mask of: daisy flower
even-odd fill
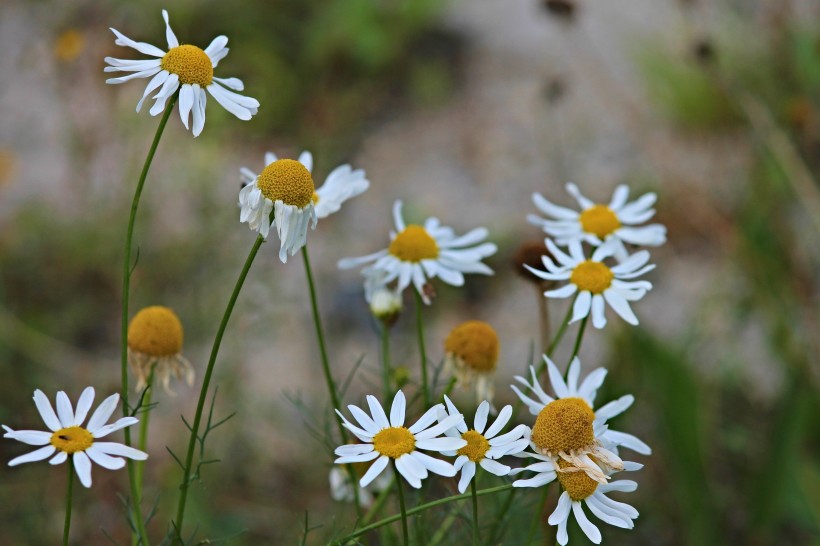
[[[455,469],[461,471],[458,487],[459,492],[463,494],[475,475],[477,465],[496,476],[505,476],[510,473],[511,468],[496,461],[500,457],[519,453],[525,450],[529,443],[528,436],[529,428],[525,425],[520,425],[503,435],[498,435],[508,423],[512,415],[512,408],[509,404],[503,408],[494,422],[487,429],[487,420],[491,404],[485,400],[479,406],[474,417],[473,428],[469,430],[463,419],[444,433],[448,436],[465,440],[467,445],[456,451],[443,451],[444,456],[457,457],[454,464]],[[439,412],[439,420],[443,422],[448,417],[461,414],[446,394],[444,397],[447,409],[441,408]]]
[[[355,502],[355,496],[349,473],[342,466],[335,466],[330,471],[329,476],[329,480],[332,498],[337,501],[350,502]],[[391,484],[391,475],[388,473],[382,473],[366,487],[362,487],[356,483],[358,490],[359,502],[361,506],[366,507],[371,506],[374,500],[374,495],[383,492]],[[369,468],[368,463],[353,463],[356,470],[356,475],[363,476]]]
[[[666,227],[660,224],[639,226],[653,217],[656,211],[651,208],[657,199],[656,193],[646,193],[636,200],[628,203],[629,189],[627,185],[620,185],[616,188],[609,205],[597,204],[582,195],[575,184],[569,182],[565,188],[578,202],[582,209],[580,213],[554,204],[538,193],[533,193],[533,201],[536,207],[551,219],[545,219],[531,213],[527,218],[529,222],[540,227],[555,239],[558,244],[564,246],[573,241],[585,241],[594,246],[598,246],[609,240],[614,242],[616,250],[616,258],[621,259],[626,257],[625,243],[647,246],[660,246],[666,242]]]
[[[184,330],[178,316],[169,308],[161,306],[151,306],[140,310],[132,319],[128,327],[127,337],[128,361],[137,378],[136,390],[140,391],[145,388],[149,377],[154,373],[154,380],[160,382],[166,391],[171,393],[169,386],[171,375],[177,379],[184,378],[189,386],[193,384],[194,372],[190,363],[182,354]]]
[[[492,326],[485,322],[476,320],[471,320],[463,323],[451,330],[444,342],[446,368],[456,377],[459,387],[468,387],[475,384],[477,398],[492,401],[494,393],[494,387],[493,382],[498,362],[500,347],[498,336]]]
[[[538,270],[527,266],[534,275],[546,280],[569,280],[568,284],[562,287],[544,292],[544,296],[550,298],[566,298],[578,292],[574,305],[571,323],[582,319],[592,314],[593,325],[600,329],[606,325],[605,302],[622,318],[630,324],[637,325],[638,321],[628,302],[640,300],[652,286],[647,280],[634,281],[630,280],[656,268],[654,264],[647,265],[650,255],[644,250],[635,253],[614,267],[604,265],[603,260],[613,255],[616,250],[616,244],[610,241],[595,249],[590,259],[586,259],[581,243],[577,241],[571,241],[568,248],[569,255],[560,250],[551,240],[547,239],[546,245],[558,265],[548,255],[541,258],[547,271]]]
[[[241,95],[230,90],[241,91],[245,88],[242,81],[236,78],[219,78],[214,76],[214,69],[229,51],[226,46],[228,39],[224,36],[217,36],[205,50],[190,44],[181,45],[171,28],[167,11],[161,10],[166,26],[167,52],[148,43],[131,40],[115,29],[110,28],[117,37],[114,44],[129,47],[155,58],[146,60],[130,60],[105,57],[105,72],[130,72],[131,74],[106,80],[110,84],[119,84],[135,78],[151,78],[136,108],[138,113],[148,95],[157,90],[157,94],[152,97],[155,101],[149,112],[154,117],[165,109],[167,100],[179,90],[179,112],[183,124],[187,130],[192,116],[192,132],[195,137],[201,133],[205,123],[206,91],[229,112],[242,120],[249,120],[258,112],[259,102],[255,99]]]
[[[445,452],[461,449],[467,445],[467,440],[440,435],[464,420],[461,414],[449,416],[435,425],[439,411],[443,409],[442,404],[438,404],[429,409],[416,423],[408,428],[404,426],[406,403],[404,393],[400,389],[393,399],[389,419],[376,398],[368,394],[367,400],[371,415],[354,405],[348,405],[348,409],[360,426],[356,426],[345,418],[340,411],[336,410],[346,428],[360,440],[362,444],[344,445],[336,448],[335,453],[338,457],[334,462],[340,464],[375,461],[359,481],[360,486],[366,487],[384,471],[392,459],[398,471],[413,488],[421,488],[421,480],[428,478],[428,471],[451,478],[457,472],[452,464],[432,457],[420,451]]]
[[[412,283],[425,302],[429,304],[430,300],[425,293],[424,286],[427,281],[436,277],[453,286],[461,286],[464,282],[464,273],[479,273],[492,276],[493,271],[480,261],[496,252],[497,248],[493,243],[476,244],[487,238],[489,232],[484,228],[476,228],[462,236],[456,236],[452,228],[442,226],[437,218],[428,218],[423,225],[405,224],[402,214],[402,202],[398,199],[392,208],[396,231],[390,233],[391,241],[388,248],[369,255],[356,258],[346,258],[339,261],[338,266],[343,270],[372,262],[371,271],[385,271],[384,283],[398,280],[398,291],[402,292]]]
[[[279,258],[284,264],[287,260],[288,254],[292,256],[306,244],[308,225],[315,229],[318,219],[314,203],[315,188],[311,173],[312,157],[309,152],[303,152],[298,160],[286,159],[278,159],[275,154],[268,152],[265,156],[265,167],[258,175],[249,169],[242,167],[240,171],[243,186],[239,193],[240,222],[247,222],[251,231],[257,231],[263,238],[267,238],[271,227],[275,226],[280,242]]]
[[[636,490],[638,484],[631,480],[618,480],[603,484],[591,479],[585,472],[564,472],[567,463],[559,461],[557,473],[553,462],[544,456],[530,455],[538,458],[542,461],[525,468],[514,469],[510,474],[515,474],[524,471],[533,471],[537,473],[533,478],[513,482],[513,487],[539,487],[551,482],[557,478],[563,490],[555,510],[548,519],[548,524],[558,527],[556,537],[558,543],[563,546],[568,543],[567,527],[571,511],[588,540],[600,545],[602,539],[600,531],[588,518],[584,512],[583,503],[596,516],[604,522],[619,528],[628,529],[634,528],[634,521],[639,515],[638,511],[628,504],[613,500],[606,495],[612,491],[631,492]],[[631,471],[640,469],[644,465],[624,460],[624,470]]]
[[[123,457],[141,461],[149,457],[146,453],[119,443],[96,441],[113,432],[137,423],[138,419],[131,417],[124,417],[111,424],[105,424],[111,416],[119,401],[119,394],[114,394],[105,399],[91,416],[86,426],[82,426],[94,401],[95,391],[90,385],[81,393],[75,412],[66,394],[61,390],[56,397],[56,414],[46,395],[40,390],[35,390],[33,400],[45,424],[51,431],[14,430],[4,424],[4,438],[14,439],[26,444],[43,447],[10,460],[9,466],[38,461],[54,456],[48,463],[55,465],[63,463],[70,457],[76,473],[83,486],[91,487],[91,461],[110,470],[123,468],[126,463]]]
[[[591,479],[604,485],[607,481],[609,473],[624,469],[624,464],[617,452],[617,447],[623,446],[645,455],[651,454],[651,449],[635,436],[610,429],[607,424],[608,419],[620,414],[630,407],[634,401],[633,395],[625,395],[593,411],[594,399],[608,372],[603,368],[594,369],[579,385],[581,365],[577,357],[571,362],[566,383],[555,365],[548,357],[544,356],[553,390],[557,398],[547,395],[538,382],[534,367],[530,367],[532,382],[518,375],[514,378],[529,390],[535,398],[526,395],[514,384],[512,388],[533,415],[538,416],[532,429],[531,444],[536,453],[546,457],[536,457],[551,464],[552,470],[561,473],[584,473]]]

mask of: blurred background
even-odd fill
[[[599,400],[632,392],[638,402],[614,424],[634,433],[655,448],[652,457],[631,457],[643,463],[637,493],[619,496],[642,512],[632,532],[601,524],[605,545],[820,544],[820,371],[818,367],[820,260],[820,7],[814,0],[504,0],[245,0],[233,2],[79,1],[68,3],[5,0],[0,15],[0,320],[0,422],[19,429],[41,426],[30,393],[65,389],[73,400],[90,383],[101,393],[119,390],[119,321],[122,248],[130,199],[158,119],[133,111],[146,82],[107,86],[103,57],[138,58],[137,52],[114,45],[110,26],[137,40],[165,46],[161,7],[167,7],[179,40],[203,46],[219,33],[229,36],[230,55],[219,65],[221,77],[238,76],[262,106],[251,122],[240,122],[211,102],[203,135],[194,141],[173,115],[147,182],[135,233],[140,262],[132,282],[131,309],[157,304],[174,307],[186,327],[185,354],[201,375],[222,310],[254,236],[238,219],[239,167],[261,170],[266,149],[295,158],[303,148],[314,152],[317,184],[340,162],[366,169],[372,187],[310,233],[309,244],[334,371],[341,380],[359,366],[344,399],[357,404],[379,384],[378,333],[366,307],[358,271],[337,271],[336,260],[386,247],[393,199],[402,198],[410,222],[434,215],[460,232],[486,225],[500,252],[488,260],[495,277],[469,277],[463,290],[436,283],[437,299],[425,312],[429,358],[439,364],[447,331],[466,319],[483,319],[496,327],[502,343],[495,405],[513,401],[508,385],[541,351],[537,288],[517,273],[514,256],[520,244],[543,238],[525,219],[534,190],[563,205],[574,205],[562,186],[572,180],[592,199],[607,202],[618,183],[659,194],[657,221],[668,226],[668,245],[653,251],[652,292],[634,307],[642,325],[633,328],[614,318],[604,331],[588,330],[580,355],[586,371],[603,364],[611,371]],[[189,501],[188,522],[198,522],[198,536],[228,544],[321,544],[351,528],[353,507],[329,499],[330,452],[322,437],[332,424],[311,321],[301,259],[280,264],[273,244],[266,244],[253,267],[226,334],[217,368],[216,416],[238,415],[210,436],[208,455],[223,462],[206,468]],[[54,544],[63,522],[64,473],[38,463],[12,469],[0,464],[0,545]],[[163,535],[180,474],[165,446],[180,453],[188,439],[179,414],[192,415],[198,390],[177,385],[175,398],[158,392],[149,445],[146,503],[159,506],[150,534]],[[120,494],[127,494],[126,475],[95,468],[93,489],[76,491],[73,535],[77,544],[128,543]],[[541,494],[533,490],[518,495],[497,544],[521,544]],[[418,369],[411,300],[393,333],[393,363]],[[456,517],[448,543],[469,536],[469,506],[452,506],[414,523],[423,545],[445,517]],[[483,497],[482,516],[493,531],[500,498]],[[25,452],[17,442],[1,441],[0,461]],[[453,493],[456,484],[442,479],[428,499]],[[559,302],[549,306],[555,324],[566,310]],[[587,544],[573,522],[571,544]],[[566,340],[556,360],[563,365],[571,343]],[[470,392],[455,396],[470,408]]]

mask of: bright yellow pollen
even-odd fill
[[[314,183],[310,172],[301,162],[291,159],[280,159],[266,166],[259,176],[256,183],[258,187],[266,198],[274,202],[281,200],[284,204],[295,206],[302,209],[312,202],[315,192]]]
[[[567,492],[573,501],[580,501],[589,497],[594,493],[599,483],[592,479],[583,471],[576,471],[574,472],[558,472],[557,476],[560,483]],[[562,459],[558,459],[558,464],[560,468],[570,467],[572,465]]]
[[[472,320],[460,324],[449,333],[444,344],[445,352],[454,354],[463,361],[465,365],[479,372],[487,372],[495,370],[498,360],[500,346],[498,337],[494,329],[487,322]]]
[[[162,59],[160,65],[162,69],[179,77],[179,84],[198,84],[203,88],[209,86],[213,80],[213,64],[205,51],[196,46],[190,45],[180,45],[169,50]]]
[[[318,193],[315,191],[314,191],[311,199],[314,205],[318,204],[320,198]]]
[[[610,286],[614,276],[613,272],[603,263],[587,260],[577,265],[572,272],[570,282],[576,285],[580,291],[589,291],[593,294],[601,294]]]
[[[574,397],[555,400],[542,409],[537,418],[532,430],[532,441],[545,453],[556,454],[562,452],[568,452],[591,445],[594,441],[593,426],[595,415],[591,408],[583,399]]]
[[[133,317],[129,325],[127,340],[129,348],[140,353],[158,357],[178,354],[182,351],[183,339],[183,327],[178,317],[171,309],[161,306],[151,306],[141,310]]]
[[[462,434],[462,438],[468,442],[467,445],[457,451],[457,455],[465,455],[473,462],[478,462],[484,459],[486,453],[490,447],[488,440],[481,434],[474,430],[469,430]]]
[[[74,426],[58,430],[52,434],[50,441],[51,445],[61,451],[72,454],[88,449],[93,444],[94,439],[91,433],[83,427],[77,426]]]
[[[439,254],[439,250],[435,241],[422,226],[416,225],[409,225],[394,238],[389,247],[389,253],[406,262],[419,262],[425,259],[433,259],[437,258]]]
[[[615,213],[607,205],[595,205],[590,208],[583,211],[580,216],[580,221],[584,231],[595,235],[602,239],[619,228],[621,224]]]
[[[415,447],[415,439],[412,433],[405,427],[390,427],[382,430],[375,435],[373,439],[373,444],[376,451],[383,455],[396,459],[405,454],[411,453]]]

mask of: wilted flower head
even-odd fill
[[[455,376],[460,387],[469,387],[475,383],[477,398],[492,401],[494,393],[494,387],[493,382],[500,352],[500,344],[497,334],[491,325],[483,321],[471,320],[458,325],[450,332],[444,342],[445,356],[445,364]]]
[[[140,310],[132,319],[129,325],[127,339],[129,364],[137,379],[136,389],[139,391],[145,388],[149,377],[153,374],[154,380],[162,384],[166,392],[170,392],[170,378],[184,379],[189,386],[193,384],[194,372],[190,363],[182,354],[184,331],[178,316],[170,308],[161,306],[151,306]]]

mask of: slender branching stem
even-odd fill
[[[409,538],[407,517],[407,513],[403,491],[402,482],[402,478],[397,468],[395,460],[392,461],[393,465],[395,477],[397,484],[398,498],[399,498],[401,517],[403,541],[404,546],[409,546]]]
[[[73,499],[73,484],[74,478],[73,457],[72,455],[66,465],[67,469],[67,483],[66,506],[62,546],[67,546],[69,543],[69,539],[71,519]]]

